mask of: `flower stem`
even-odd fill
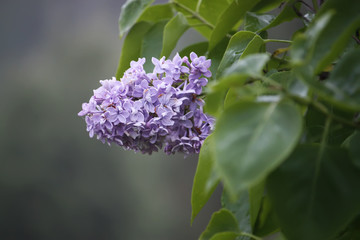
[[[264,41],[265,43],[272,42],[286,43],[290,44],[293,42],[291,40],[287,40],[275,39],[265,39]]]
[[[295,95],[292,94],[282,87],[282,85],[274,80],[270,78],[263,76],[262,75],[261,80],[268,83],[268,84],[272,85],[281,92],[287,97],[302,105],[308,106],[310,105],[317,109],[317,110],[325,115],[329,118],[345,125],[358,129],[360,129],[360,124],[341,117],[332,113],[327,107],[320,102],[312,99]]]
[[[299,103],[305,105],[310,105],[317,109],[317,110],[325,115],[331,119],[348,126],[358,129],[360,129],[360,125],[354,122],[333,114],[328,108],[321,103],[317,101],[311,100],[307,98],[303,98],[298,96],[292,95],[288,95],[287,93],[287,96]]]
[[[184,10],[190,14],[195,18],[202,22],[203,24],[207,26],[211,29],[213,29],[216,27],[210,23],[196,12],[184,5],[180,3],[175,0],[171,0],[170,2],[174,4],[176,6]]]

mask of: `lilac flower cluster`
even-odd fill
[[[190,53],[190,60],[186,57],[181,58],[178,54],[171,60],[151,58],[155,68],[152,73],[146,73],[143,67],[146,58],[140,58],[137,62],[131,61],[131,66],[124,74],[120,81],[113,79],[100,81],[102,86],[95,90],[88,103],[83,103],[79,116],[84,116],[90,137],[96,135],[101,142],[115,143],[125,148],[150,154],[164,147],[164,151],[168,154],[172,154],[176,152],[191,153],[198,153],[203,142],[213,129],[215,119],[203,113],[203,101],[199,96],[202,92],[202,87],[206,85],[211,74],[209,70],[212,61],[202,56],[198,57],[195,53]]]

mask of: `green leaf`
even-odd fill
[[[360,223],[360,215],[358,215],[347,227],[345,231],[341,233],[339,237],[336,238],[336,240],[349,240],[360,239],[360,227],[359,229]]]
[[[266,236],[275,232],[279,229],[278,222],[277,224],[275,212],[270,201],[268,196],[265,196],[262,201],[261,205],[261,209],[257,220],[256,225],[254,228],[254,234],[260,236]]]
[[[240,1],[233,1],[228,7],[221,15],[215,26],[215,27],[212,32],[211,35],[209,43],[209,50],[211,50],[221,41],[237,22],[238,22],[244,17],[246,12],[251,10],[260,0],[244,0]]]
[[[308,87],[304,83],[294,76],[294,73],[291,71],[284,71],[280,72],[277,72],[273,74],[272,74],[268,77],[279,83],[292,94],[297,95],[302,97],[306,97],[308,94]]]
[[[344,108],[352,109],[357,111],[360,110],[360,52],[360,48],[347,53],[338,63],[335,67],[334,71],[331,74],[329,79],[325,81],[325,86],[328,90],[323,97],[330,97],[330,98],[334,104],[338,104]]]
[[[269,57],[265,54],[254,54],[247,57],[236,62],[225,71],[224,77],[217,81],[209,85],[207,95],[205,107],[205,110],[212,115],[217,116],[223,107],[224,97],[227,96],[226,93],[227,89],[231,87],[242,87],[246,82],[249,77],[261,77],[261,72],[266,63]],[[251,98],[255,95],[259,94],[258,84],[256,83],[241,88],[242,94],[239,95],[246,95]],[[227,102],[229,102],[231,98],[227,98]],[[238,94],[233,96],[237,99]]]
[[[349,158],[347,151],[336,147],[323,149],[319,146],[300,146],[293,153],[282,165],[269,176],[267,183],[267,188],[269,196],[277,215],[279,224],[283,232],[288,239],[296,240],[305,239],[309,240],[332,239],[360,212],[360,192],[358,191],[360,183],[360,169],[355,167]]]
[[[200,42],[188,46],[183,49],[179,52],[179,54],[181,57],[186,56],[190,56],[191,51],[192,52],[195,52],[198,56],[202,56],[206,55],[207,50],[208,46],[208,42]]]
[[[210,51],[209,50],[207,58],[211,59],[211,64],[210,71],[212,72],[212,76],[215,78],[216,75],[217,77],[217,70],[222,60],[227,47],[229,42],[229,38],[225,37],[219,44]]]
[[[202,17],[212,24],[215,25],[221,15],[222,12],[226,10],[226,9],[229,5],[230,4],[224,1],[214,0],[199,0],[198,3],[200,2],[201,3],[198,8],[198,11]]]
[[[359,69],[360,61],[360,48],[352,51],[345,54],[340,60],[335,67],[329,78],[322,83],[313,78],[315,77],[308,76],[308,72],[304,72],[304,69],[300,68],[296,73],[304,82],[315,89],[318,94],[326,100],[342,109],[352,111],[360,111],[360,67]]]
[[[139,22],[134,25],[126,37],[124,41],[122,49],[119,63],[118,68],[116,74],[116,79],[119,79],[118,80],[122,77],[124,72],[130,67],[130,62],[133,60],[137,60],[137,58],[141,57],[141,47],[143,42],[143,38],[146,33],[151,27],[152,25],[149,23],[143,22]]]
[[[360,132],[358,131],[356,131],[352,136],[349,145],[349,152],[351,159],[353,162],[353,164],[360,168],[360,150],[359,146],[360,142]]]
[[[223,109],[223,105],[224,99],[226,95],[226,91],[225,90],[221,90],[219,91],[211,91],[206,93],[205,103],[204,110],[207,113],[213,116],[217,116],[222,110]]]
[[[264,193],[265,182],[263,181],[249,189],[250,212],[251,227],[254,231],[255,227],[255,225],[258,218],[259,213],[261,209],[262,201]]]
[[[224,71],[224,76],[228,76],[232,74],[243,74],[245,75],[254,77],[258,77],[262,76],[262,71],[264,68],[266,64],[269,59],[268,55],[264,53],[260,53],[256,54],[252,54],[242,59],[241,59],[233,64]]]
[[[283,2],[288,1],[286,0],[261,0],[252,10],[255,12],[267,12],[272,10],[280,6]]]
[[[315,44],[314,52],[311,58],[311,65],[316,66],[315,73],[318,73],[330,64],[344,49],[351,38],[355,31],[360,25],[360,1],[344,0],[346,1],[331,0],[327,0],[323,5],[314,20],[314,23],[322,16],[330,11],[335,13],[323,30],[320,35]]]
[[[147,61],[145,62],[144,67],[145,71],[150,72],[153,68],[152,60],[151,62],[152,57],[159,58],[163,47],[163,35],[164,29],[167,23],[166,19],[165,21],[161,21],[154,24],[146,33],[143,38],[142,51],[142,57],[145,57]]]
[[[222,233],[218,233],[212,236],[210,240],[232,240],[236,239],[239,234],[240,233],[232,232],[220,232]]]
[[[211,85],[210,86],[212,90],[212,91],[216,92],[221,91],[226,91],[228,88],[233,87],[241,87],[246,83],[249,76],[250,75],[244,74],[238,74],[235,72],[234,72],[228,76],[226,76],[222,78],[218,81]]]
[[[134,25],[139,17],[142,13],[153,1],[154,0],[127,0],[125,4],[122,5],[119,20],[119,34],[120,38]]]
[[[255,33],[247,31],[241,31],[232,36],[226,49],[221,61],[216,74],[217,78],[220,78],[224,70],[232,64],[237,60],[238,60],[245,50],[250,42],[253,40],[256,35]]]
[[[309,75],[313,75],[319,73],[340,55],[347,45],[355,31],[360,25],[360,15],[358,14],[360,10],[360,1],[353,1],[349,0],[343,1],[333,0],[329,0],[325,2],[312,23],[304,34],[300,34],[295,38],[292,53],[293,62],[296,64],[302,64],[307,66],[309,68],[302,71],[310,71]]]
[[[145,10],[141,15],[137,21],[139,22],[142,21],[153,22],[151,23],[159,22],[159,21],[171,19],[173,17],[173,13],[172,9],[171,4],[160,4],[156,5],[150,6],[149,7],[145,9]]]
[[[265,51],[265,43],[263,39],[260,36],[256,35],[249,43],[248,45],[241,56],[239,57],[242,58],[249,56],[251,54],[260,53],[264,53]]]
[[[252,229],[250,215],[250,207],[249,194],[247,190],[243,191],[236,200],[237,201],[232,201],[229,197],[227,191],[226,193],[226,189],[224,189],[221,200],[223,208],[225,208],[232,212],[235,217],[237,220],[239,228],[242,231],[250,233],[252,232]]]
[[[262,182],[251,189],[243,191],[239,196],[236,201],[232,201],[227,193],[224,188],[221,200],[223,208],[225,208],[231,211],[237,219],[239,228],[243,232],[252,233],[254,225],[261,207],[261,201],[263,196],[264,188],[264,182]],[[236,240],[246,240],[251,239],[247,236],[239,236]]]
[[[219,174],[231,196],[234,198],[237,194],[261,181],[270,172],[278,166],[291,152],[299,139],[302,128],[302,117],[298,107],[289,102],[277,102],[267,103],[242,101],[235,104],[226,109],[217,121],[214,133],[215,147],[215,160],[217,169]]]
[[[205,230],[201,235],[199,239],[200,240],[207,240],[212,238],[215,234],[223,232],[237,232],[239,231],[237,222],[235,218],[231,212],[226,209],[221,209],[213,214],[209,223]]]
[[[246,82],[249,77],[260,78],[262,75],[262,70],[265,66],[266,62],[269,60],[269,56],[266,54],[252,54],[247,57],[236,62],[231,65],[231,66],[224,70],[223,77],[216,82],[210,86],[213,90],[217,90],[226,89],[233,86],[242,86]]]
[[[284,22],[293,20],[294,18],[298,17],[294,9],[295,7],[298,11],[300,9],[301,5],[300,3],[296,3],[296,0],[290,0],[283,8],[281,12],[267,25],[257,31],[257,32],[261,32],[266,30],[277,26]]]
[[[256,101],[257,96],[259,96],[265,93],[266,89],[264,85],[259,81],[253,82],[253,83],[240,86],[240,84],[238,87],[239,82],[234,79],[233,83],[234,87],[230,87],[227,93],[224,103],[224,108],[226,108],[238,101]],[[237,75],[232,75],[231,78],[236,76]]]
[[[179,13],[169,21],[166,25],[164,29],[163,38],[163,46],[162,51],[160,56],[163,57],[161,56],[169,57],[172,51],[175,47],[177,42],[182,35],[189,27],[189,26],[186,19],[182,13]]]
[[[333,15],[332,11],[324,14],[315,21],[313,23],[307,30],[305,33],[298,33],[293,43],[291,50],[291,59],[294,65],[304,65],[310,62],[315,48],[315,43],[320,36],[322,32],[329,23],[331,18]],[[310,76],[313,72],[313,69],[310,69]]]
[[[196,10],[197,5],[197,1],[191,0],[173,0],[171,1],[174,5],[176,10],[179,12],[183,13],[187,18],[189,25],[191,26],[206,38],[209,39],[212,30],[206,25],[196,17],[193,16],[199,16],[199,14]],[[207,21],[206,18],[205,21]]]
[[[212,134],[205,139],[201,149],[199,157],[198,164],[194,179],[191,200],[192,207],[192,211],[191,224],[194,219],[209,199],[218,184],[219,179],[214,170],[214,161],[212,151]]]
[[[223,75],[224,77],[210,86],[213,90],[217,91],[221,90],[225,90],[230,87],[239,86],[237,87],[244,85],[249,77],[260,78],[262,75],[262,70],[265,66],[266,62],[269,60],[269,56],[266,54],[253,54],[234,63],[224,71]]]
[[[275,17],[274,15],[264,14],[258,14],[251,12],[247,12],[245,16],[244,29],[245,30],[249,31],[256,32],[261,29],[267,26],[273,21]]]
[[[326,120],[327,116],[322,113],[317,109],[312,106],[308,106],[306,112],[305,121],[306,129],[305,134],[303,140],[309,143],[320,143],[321,141],[324,129],[324,124]],[[329,128],[328,143],[330,145],[339,145],[343,143],[354,131],[352,127],[345,126],[341,123],[333,122]],[[339,116],[343,117],[345,119],[349,119],[350,122],[353,118],[353,114],[349,113],[343,114],[345,113],[339,111],[331,106],[327,106],[333,109],[333,114]]]

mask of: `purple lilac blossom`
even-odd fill
[[[212,61],[202,56],[198,57],[195,53],[190,53],[190,60],[186,57],[181,58],[177,53],[172,60],[163,58],[159,59],[151,58],[154,65],[153,73],[146,73],[143,67],[146,58],[141,58],[130,63],[130,67],[118,82],[114,77],[110,80],[101,80],[99,88],[93,91],[93,95],[87,103],[82,103],[82,109],[77,115],[84,116],[90,138],[95,136],[104,143],[115,143],[125,148],[150,154],[164,147],[164,151],[168,154],[173,154],[177,152],[182,152],[186,154],[199,153],[202,144],[205,139],[213,130],[215,120],[203,112],[203,101],[201,97],[202,88],[206,85],[211,74],[209,70]]]

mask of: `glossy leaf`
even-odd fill
[[[270,57],[266,54],[252,54],[247,57],[236,62],[226,69],[223,74],[224,77],[215,83],[211,85],[211,88],[216,91],[221,90],[225,90],[230,87],[239,86],[244,85],[249,77],[257,78],[261,78],[262,74],[262,70]]]
[[[142,21],[153,22],[151,23],[159,22],[159,21],[171,19],[173,17],[173,13],[172,9],[171,4],[160,4],[156,5],[150,6],[149,7],[145,9],[145,10],[141,15],[137,21],[139,22]]]
[[[244,17],[246,12],[251,10],[260,0],[243,0],[241,1],[233,1],[228,7],[221,15],[216,25],[211,34],[210,40],[209,43],[209,50],[213,49],[226,35],[232,28],[232,27]]]
[[[245,84],[249,77],[261,77],[261,72],[269,57],[265,54],[254,54],[247,57],[236,62],[225,71],[224,77],[213,83],[208,85],[210,90],[207,95],[205,109],[207,112],[215,116],[222,110],[224,99],[225,101],[226,91],[231,87],[241,87]],[[258,94],[258,84],[256,83],[242,88],[243,92],[250,97]],[[227,101],[229,102],[229,97]]]
[[[209,199],[218,184],[219,179],[214,170],[214,162],[212,150],[212,137],[210,134],[205,140],[201,148],[197,167],[194,179],[191,200],[192,208],[192,212],[191,223],[194,219]]]
[[[231,38],[227,47],[221,61],[216,74],[217,78],[220,78],[223,73],[223,71],[237,60],[239,59],[242,54],[245,50],[249,43],[253,40],[256,35],[252,32],[246,31],[241,31],[237,33]]]
[[[120,38],[134,25],[139,17],[142,13],[153,1],[154,0],[127,0],[125,4],[122,5],[121,11],[119,19],[119,34]]]
[[[245,30],[249,31],[256,32],[261,29],[265,28],[267,26],[273,21],[275,17],[274,15],[264,14],[258,14],[251,12],[247,12],[245,16],[244,29]]]
[[[152,71],[153,67],[153,65],[151,61],[152,57],[158,58],[162,57],[160,56],[163,46],[163,35],[164,27],[166,26],[167,22],[166,20],[155,23],[148,31],[147,31],[143,38],[142,51],[142,57],[145,57],[147,61],[145,62],[144,67],[145,71],[147,72]]]
[[[191,52],[195,52],[198,56],[202,56],[206,55],[207,50],[208,46],[208,42],[199,42],[186,47],[179,52],[179,55],[183,57],[183,56],[187,56],[189,57]]]
[[[297,15],[294,9],[295,7],[298,11],[300,8],[300,3],[294,3],[297,1],[293,0],[290,0],[283,8],[281,12],[267,25],[257,31],[257,32],[261,32],[266,30],[277,26],[285,22],[290,21],[293,19],[297,17]]]
[[[160,56],[163,57],[161,56],[169,57],[172,51],[175,47],[178,40],[189,27],[188,23],[186,19],[182,13],[179,13],[169,21],[166,25],[164,29],[163,38],[163,47]]]
[[[283,4],[281,3],[288,1],[286,0],[261,0],[252,10],[255,12],[266,12],[274,9],[281,6],[279,5]]]
[[[262,75],[262,71],[266,64],[269,59],[269,55],[262,53],[258,53],[260,54],[252,54],[242,59],[241,59],[233,64],[224,71],[224,76],[228,76],[232,74],[245,74],[249,76],[255,77],[260,76]]]
[[[261,181],[270,172],[278,166],[291,152],[295,146],[302,130],[302,117],[298,108],[293,104],[289,102],[275,102],[271,103],[247,102],[242,101],[235,104],[226,109],[217,120],[214,136],[215,144],[215,160],[218,172],[231,196],[234,198],[237,194]]]
[[[116,74],[116,79],[119,79],[118,80],[122,77],[124,72],[130,67],[130,62],[133,60],[137,60],[140,56],[141,58],[141,52],[143,40],[143,38],[146,33],[151,27],[152,25],[149,23],[144,22],[140,22],[140,23],[135,24],[126,37],[124,41],[122,49],[119,63],[118,68]]]
[[[245,50],[244,51],[240,58],[243,58],[249,56],[250,54],[259,53],[264,53],[265,51],[265,43],[263,39],[260,36],[256,35],[249,43]]]
[[[223,232],[237,232],[239,231],[237,222],[235,218],[231,212],[226,209],[221,209],[213,214],[209,223],[205,230],[201,235],[199,239],[200,240],[208,240],[212,238],[215,234]]]
[[[278,220],[283,232],[288,239],[299,240],[305,239],[310,240],[331,239],[337,235],[360,211],[360,193],[358,190],[360,183],[360,169],[355,167],[349,158],[346,150],[336,147],[323,149],[319,146],[302,146],[296,149],[290,157],[276,170],[269,177],[267,183],[267,187],[270,198],[277,215]]]

